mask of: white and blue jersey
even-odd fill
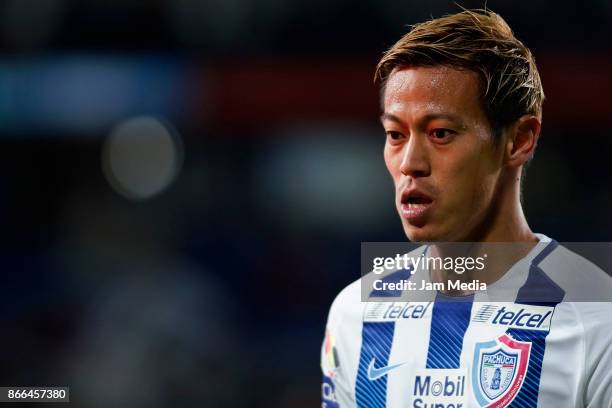
[[[489,286],[492,290],[512,282],[516,287],[512,302],[491,302],[486,292],[459,298],[451,298],[440,294],[428,302],[362,302],[360,279],[345,288],[334,301],[330,311],[321,355],[323,407],[398,408],[547,407],[581,407],[612,408],[612,304],[603,302],[573,302],[571,292],[578,284],[599,299],[598,293],[612,294],[611,278],[593,264],[543,235],[538,235],[540,241],[527,256],[517,263],[497,282]],[[533,286],[547,289],[546,303],[533,302]]]

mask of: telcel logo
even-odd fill
[[[431,302],[381,302],[377,303],[368,304],[364,317],[364,321],[369,322],[378,322],[402,320],[422,319],[426,314],[430,308]]]
[[[481,306],[471,320],[475,322],[494,324],[515,328],[535,330],[549,330],[550,326],[550,320],[554,307],[530,306],[511,304],[505,306],[488,304]]]

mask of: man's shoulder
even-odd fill
[[[599,341],[609,342],[612,337],[612,277],[605,271],[589,259],[576,252],[571,248],[553,241],[554,247],[546,257],[537,265],[547,276],[565,292],[563,302],[558,305],[555,314],[560,318],[568,319],[568,324],[576,325],[582,329],[588,342]]]
[[[563,244],[554,241],[555,245],[553,251],[541,261],[540,265],[544,268],[557,268],[564,267],[568,269],[571,268],[580,268],[588,273],[593,273],[600,274],[603,270],[590,260],[579,254]]]
[[[361,295],[361,279],[358,279],[341,290],[332,303],[329,314],[330,323],[343,321],[347,319],[357,319],[361,320],[365,303],[362,302]]]
[[[575,301],[580,302],[590,301],[595,302],[608,302],[612,301],[612,277],[593,262],[563,245],[557,244],[553,250],[537,266],[551,279],[562,288],[566,295],[564,300],[571,302]]]

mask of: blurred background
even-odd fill
[[[405,239],[393,206],[393,190],[382,159],[384,134],[378,122],[378,100],[371,76],[379,56],[407,30],[406,25],[459,10],[451,1],[190,0],[158,1],[1,0],[0,5],[0,171],[1,281],[0,385],[70,385],[73,407],[310,407],[319,405],[319,352],[329,305],[340,289],[359,277],[360,241],[400,241]],[[610,176],[611,61],[612,0],[535,0],[525,4],[512,1],[488,1],[488,7],[501,14],[536,55],[546,94],[543,135],[527,178],[524,205],[533,229],[562,241],[611,241],[612,231]],[[461,1],[464,7],[481,7],[483,2]]]

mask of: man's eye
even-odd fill
[[[456,132],[453,131],[449,129],[445,129],[441,128],[439,129],[435,129],[430,132],[430,137],[431,137],[436,140],[441,140],[439,141],[445,140],[453,136]]]
[[[393,131],[389,131],[387,132],[386,133],[388,138],[394,140],[398,140],[402,138],[402,134],[399,132]]]

